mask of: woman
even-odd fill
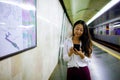
[[[91,56],[92,52],[92,44],[90,36],[89,31],[85,22],[81,20],[80,20],[76,22],[73,27],[73,32],[72,37],[67,39],[64,44],[64,51],[63,58],[66,62],[67,60],[67,67],[68,65],[67,72],[67,80],[91,80],[90,74],[88,66],[88,64],[90,61]],[[80,47],[79,48],[79,49],[76,48]],[[75,47],[76,46],[78,47]]]

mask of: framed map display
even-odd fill
[[[36,0],[0,0],[0,60],[4,59],[5,58],[9,57],[22,52],[33,48],[36,47],[37,43],[36,36],[36,30],[37,32],[36,27]]]

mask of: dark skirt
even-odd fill
[[[80,68],[75,67],[69,68],[67,70],[67,80],[91,80],[90,74],[89,70],[87,66],[83,67],[78,67]]]

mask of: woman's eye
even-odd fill
[[[79,30],[82,31],[84,30]]]

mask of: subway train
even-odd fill
[[[95,32],[93,32],[94,34],[94,38],[97,39],[108,42],[109,43],[110,43],[120,46],[120,17],[119,20],[112,19],[112,20],[105,22],[99,25],[96,25],[96,26],[93,31]]]
[[[89,27],[90,25],[90,31],[92,35],[92,38],[95,40],[101,40],[98,42],[102,42],[102,41],[107,43],[112,46],[115,46],[120,52],[120,2],[118,3],[110,9],[104,13],[90,24]]]

